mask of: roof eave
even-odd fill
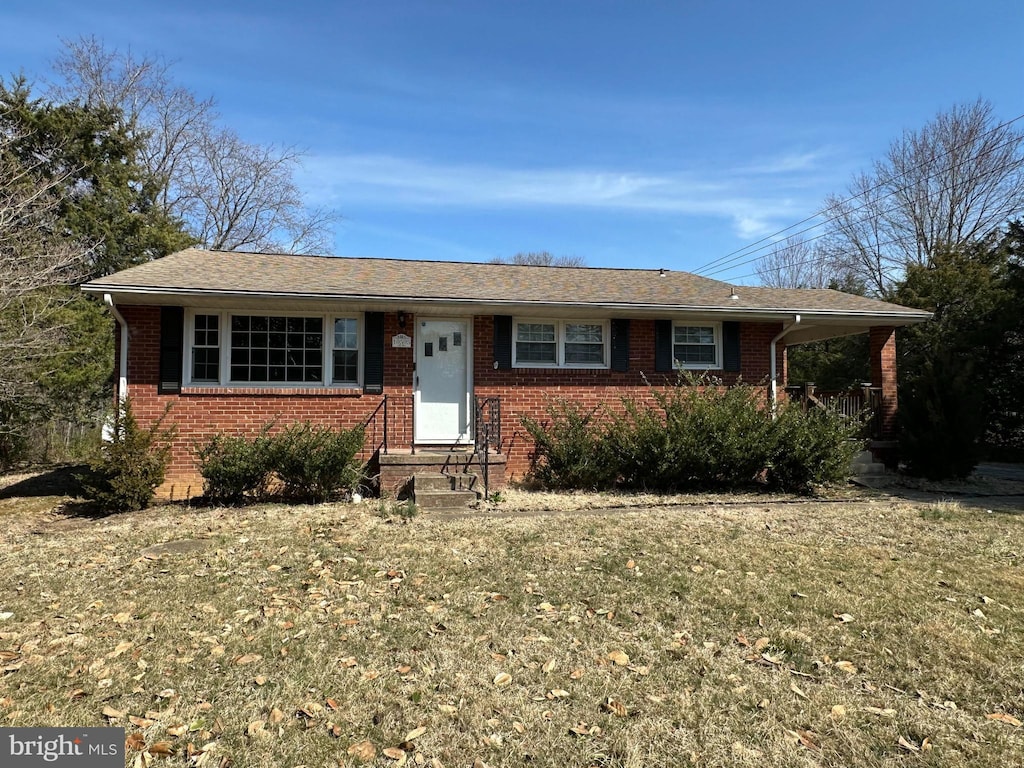
[[[625,302],[559,302],[396,295],[349,294],[273,291],[235,291],[211,289],[169,288],[146,286],[112,285],[92,282],[81,286],[84,292],[100,295],[109,294],[119,298],[144,297],[154,304],[165,303],[151,300],[158,297],[179,298],[217,298],[241,300],[313,301],[324,302],[340,301],[363,304],[400,303],[410,311],[422,306],[444,306],[473,307],[485,310],[495,309],[509,311],[521,308],[530,311],[591,309],[641,315],[655,315],[668,313],[709,314],[717,316],[740,316],[755,319],[771,319],[798,314],[807,319],[856,318],[883,322],[890,325],[905,325],[927,321],[933,314],[922,310],[883,312],[868,310],[834,310],[796,306],[786,307],[746,307],[733,304],[713,305],[677,304],[644,304]]]

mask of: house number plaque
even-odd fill
[[[412,340],[411,337],[405,334],[398,334],[393,336],[391,342],[393,348],[411,348],[412,344]]]

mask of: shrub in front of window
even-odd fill
[[[763,399],[757,389],[743,384],[725,388],[710,385],[707,379],[681,375],[676,385],[665,391],[652,390],[653,403],[626,399],[622,415],[615,417],[608,432],[609,452],[617,466],[623,487],[663,491],[742,487],[751,484],[763,471],[768,459],[765,437],[770,427],[770,416],[763,406]]]
[[[524,416],[520,421],[533,439],[534,445],[530,472],[533,479],[545,488],[601,490],[613,487],[617,477],[617,468],[608,461],[605,452],[606,441],[600,424],[595,421],[596,411],[587,411],[571,401],[559,400],[548,405],[549,420],[542,422]]]
[[[319,503],[336,496],[342,491],[354,487],[363,479],[357,458],[365,439],[365,430],[361,426],[337,432],[325,427],[312,425],[307,422],[293,424],[274,436],[271,449],[273,469],[283,495],[296,500]]]
[[[677,385],[664,391],[652,390],[650,400],[624,399],[621,413],[586,412],[570,401],[558,401],[549,407],[549,419],[543,425],[525,417],[522,422],[536,443],[530,476],[545,487],[555,489],[602,489],[617,487],[660,492],[733,489],[768,486],[789,492],[808,493],[818,486],[843,481],[849,474],[850,463],[861,443],[855,437],[861,425],[835,412],[815,410],[805,414],[798,406],[783,407],[774,421],[758,388],[740,384],[732,387],[698,386],[709,380],[680,377]]]
[[[199,469],[204,481],[204,497],[211,502],[225,504],[235,504],[250,500],[259,500],[266,496],[273,469],[274,450],[272,437],[268,434],[272,424],[263,427],[258,435],[251,440],[244,437],[219,434],[198,450]]]
[[[149,427],[141,429],[134,415],[130,401],[126,398],[119,406],[115,414],[112,440],[101,447],[99,458],[91,463],[89,472],[79,477],[85,498],[95,501],[104,511],[117,512],[142,510],[151,503],[157,487],[164,481],[171,454],[171,444],[175,431],[174,427],[164,428],[163,424],[170,407]]]

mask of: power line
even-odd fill
[[[797,222],[703,265],[695,270],[694,274],[702,274],[711,269],[716,268],[712,274],[722,271],[720,267],[737,262],[741,264],[751,262],[740,260],[748,256],[774,244],[778,237],[795,228],[812,221],[857,199],[862,198],[898,179],[907,177],[911,171],[925,167],[923,163],[880,181],[871,187],[850,196]],[[951,148],[930,159],[929,163],[933,163],[946,157],[971,142],[976,142],[1023,119],[1024,112],[1018,116],[997,125],[980,135]],[[790,235],[795,236],[825,225],[839,218],[838,214]],[[883,200],[907,189],[910,185],[903,185],[875,201]],[[1015,140],[1010,139],[984,151],[991,152]],[[868,202],[846,213],[855,213],[872,203]],[[964,161],[966,163],[981,156],[980,154]],[[938,171],[928,179],[943,171]]]
[[[825,223],[829,221],[834,221],[862,210],[868,206],[875,204],[892,197],[908,187],[904,186],[893,190],[890,194],[876,200],[869,201],[858,207],[829,218]],[[757,261],[760,257],[754,257],[740,261],[734,258],[730,264],[724,264],[708,272],[704,276],[710,276]],[[885,243],[876,243],[873,247],[880,248],[887,245],[893,245],[905,242],[913,243],[915,239],[899,238]],[[811,238],[804,239],[800,243],[810,243],[828,237],[829,232],[825,231]],[[979,181],[989,176],[1000,173],[1005,169],[994,168],[981,174],[977,177]],[[816,228],[821,225],[813,225],[792,233],[792,238]],[[895,210],[894,206],[881,211],[875,216],[867,218],[877,219]],[[1002,146],[1012,143],[1015,139],[1010,139],[990,148],[985,152],[992,152]],[[946,170],[941,170],[925,177],[925,181],[935,178],[944,174]],[[951,183],[935,191],[940,195],[952,189]],[[963,161],[961,165],[965,165],[981,157],[980,154]],[[778,244],[772,243],[757,249],[759,251]],[[1009,216],[1014,211],[1006,211],[1003,215]],[[1024,165],[1024,159],[1020,162]]]

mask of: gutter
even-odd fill
[[[385,303],[399,303],[411,305],[457,305],[475,307],[513,309],[580,309],[616,311],[647,314],[659,314],[679,312],[736,316],[751,316],[767,319],[777,318],[780,313],[800,313],[828,318],[869,318],[874,320],[905,324],[924,321],[932,318],[932,313],[920,310],[893,312],[864,309],[848,310],[800,308],[796,307],[738,307],[734,304],[717,306],[648,304],[616,301],[610,302],[552,302],[539,300],[421,296],[355,294],[273,291],[179,288],[159,288],[140,286],[118,286],[98,284],[82,286],[85,292],[94,293],[113,291],[128,295],[169,297],[304,300],[331,302],[344,301],[376,304]]]
[[[775,417],[777,409],[777,383],[778,378],[777,365],[777,357],[776,344],[801,323],[801,316],[795,313],[793,322],[785,326],[770,342],[770,376],[769,401],[772,417]]]
[[[104,302],[119,325],[120,329],[119,374],[116,393],[119,404],[127,398],[127,390],[128,380],[127,375],[129,334],[127,322],[117,308],[110,293],[105,293],[103,297]]]

